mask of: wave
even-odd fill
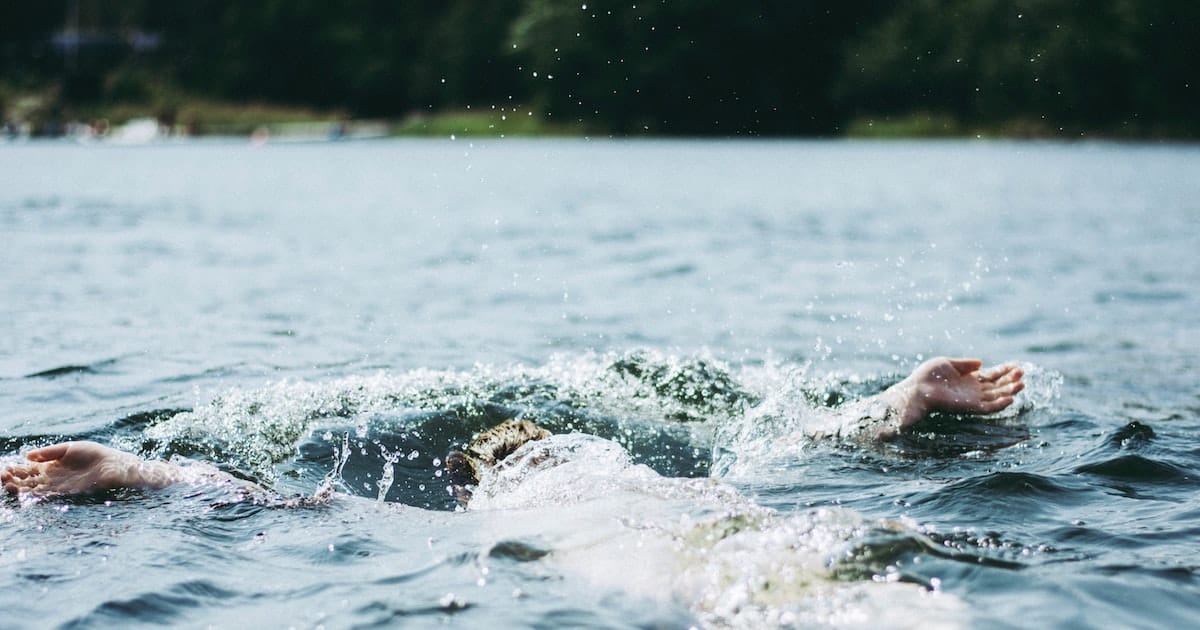
[[[1173,463],[1157,460],[1134,454],[1128,454],[1097,462],[1082,465],[1074,469],[1076,473],[1093,475],[1112,480],[1150,482],[1190,482],[1197,477],[1196,473]]]
[[[1027,523],[1042,516],[1053,517],[1065,507],[1076,507],[1087,502],[1090,493],[1087,485],[1071,477],[1051,476],[1025,472],[1003,471],[966,478],[914,496],[910,501],[914,507],[912,515],[935,514],[939,520],[971,523],[987,522],[992,528],[1011,523]]]
[[[740,376],[751,392],[760,392],[761,399],[743,413],[717,426],[715,430],[713,470],[715,475],[736,478],[754,478],[762,470],[802,460],[824,444],[841,442],[837,438],[854,435],[859,421],[863,416],[882,417],[883,410],[859,402],[901,380],[902,376],[894,374],[863,375],[832,374],[816,377],[808,375],[808,367],[774,364],[744,371]],[[1026,427],[1012,420],[1032,410],[1050,410],[1059,396],[1063,378],[1061,374],[1030,364],[1022,364],[1027,388],[1017,396],[1015,404],[1000,412],[983,417],[937,414],[922,423],[917,430],[902,436],[891,445],[893,452],[902,456],[953,457],[994,451],[1026,440],[1030,435]]]
[[[102,439],[148,457],[168,458],[178,456],[208,461],[232,473],[281,491],[312,492],[342,458],[340,489],[353,494],[437,509],[454,509],[442,468],[447,453],[462,448],[478,433],[508,419],[531,419],[555,433],[584,433],[610,439],[629,453],[633,461],[668,477],[752,476],[783,461],[801,461],[814,446],[814,436],[836,434],[855,421],[854,402],[899,381],[900,375],[811,374],[810,365],[779,362],[735,367],[708,355],[679,356],[646,349],[620,353],[557,355],[541,366],[480,364],[465,370],[412,369],[312,382],[280,381],[253,388],[230,388],[192,410],[157,410],[131,415],[82,438]],[[919,456],[960,455],[967,450],[995,450],[1029,437],[1012,418],[1030,408],[1049,405],[1056,397],[1061,376],[1027,365],[1027,389],[1012,408],[983,420],[932,422],[902,445]],[[935,439],[952,432],[956,440]]]
[[[324,477],[343,441],[349,446],[349,461],[343,471],[345,491],[430,507],[449,507],[441,474],[442,460],[449,451],[462,448],[475,434],[509,418],[530,419],[556,433],[582,432],[608,438],[623,446],[637,460],[668,476],[708,476],[712,427],[737,416],[757,398],[737,382],[730,367],[710,357],[679,357],[648,351],[622,353],[560,356],[539,367],[478,365],[466,371],[418,369],[396,374],[382,372],[321,382],[275,382],[259,388],[227,390],[203,406],[152,422],[138,432],[127,432],[116,440],[120,446],[153,457],[184,456],[205,459],[267,485],[291,479],[308,482]]]
[[[708,356],[678,356],[640,349],[634,352],[559,356],[542,365],[478,365],[466,370],[417,369],[312,382],[281,381],[254,388],[231,388],[192,410],[151,410],[122,418],[96,434],[144,456],[205,460],[278,491],[308,495],[332,476],[342,491],[361,497],[429,509],[419,519],[457,517],[455,528],[477,526],[490,541],[470,562],[528,563],[651,600],[683,602],[689,613],[709,628],[824,625],[887,619],[888,623],[956,626],[966,614],[962,602],[940,591],[937,580],[912,569],[896,570],[898,560],[920,555],[1005,567],[1004,558],[959,549],[907,525],[871,521],[853,511],[838,509],[781,512],[759,505],[713,474],[754,474],[782,458],[802,458],[816,434],[843,426],[855,401],[890,386],[898,375],[810,374],[810,366],[781,363],[735,367]],[[549,429],[555,437],[526,445],[526,452],[480,481],[466,514],[447,514],[457,507],[445,474],[444,457],[487,428],[509,419],[530,419]],[[972,495],[1043,498],[1060,490],[1051,479],[1003,476],[954,484],[929,500],[964,502]],[[203,600],[187,593],[153,591],[110,603],[120,615],[168,622]],[[1001,428],[1025,408],[1056,396],[1056,379],[1050,373],[1031,379],[1029,400],[990,421]],[[372,541],[351,536],[336,539],[338,555],[309,558],[331,566],[373,552]],[[207,522],[262,514],[216,504]],[[726,452],[736,455],[735,467],[713,468]],[[963,431],[952,423],[933,424],[930,431]],[[204,541],[225,531],[214,524]],[[629,550],[636,549],[640,562],[628,563]],[[914,611],[899,621],[896,611]]]
[[[71,364],[59,366],[39,371],[25,375],[25,378],[55,379],[63,376],[85,374],[96,374],[101,372],[104,368],[112,366],[118,362],[117,358],[112,358],[94,362],[89,364]]]

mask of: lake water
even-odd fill
[[[216,489],[187,487],[43,501],[6,500],[0,508],[0,626],[428,627],[736,627],[840,625],[879,627],[1185,627],[1200,624],[1200,446],[1200,148],[1100,143],[498,140],[442,139],[262,146],[215,141],[130,147],[42,143],[0,145],[0,454],[9,462],[31,447],[66,438],[90,438],[148,456],[209,461],[275,491],[280,501],[231,502]],[[984,420],[938,419],[894,443],[872,446],[798,437],[838,415],[826,406],[877,392],[937,353],[1020,361],[1029,385],[1011,410]],[[512,416],[534,419],[563,436],[554,448],[582,455],[464,512],[449,497],[441,461],[481,430]],[[340,493],[291,508],[282,499],[314,495],[328,478]]]

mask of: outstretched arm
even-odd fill
[[[61,443],[30,451],[26,456],[29,463],[12,465],[0,472],[0,479],[5,491],[11,494],[56,495],[84,494],[119,488],[136,488],[145,489],[160,488],[179,483],[205,480],[224,481],[228,476],[214,469],[202,472],[160,461],[147,461],[129,453],[110,448],[94,442],[79,441]]]
[[[980,359],[938,357],[926,361],[917,367],[910,376],[880,394],[877,400],[886,406],[886,418],[881,423],[877,418],[869,429],[876,438],[885,439],[909,428],[935,412],[966,414],[991,414],[1012,405],[1014,395],[1024,389],[1023,372],[1016,364],[1008,363],[983,369]]]

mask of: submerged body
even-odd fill
[[[1002,410],[1012,404],[1014,395],[1023,389],[1022,369],[1011,363],[983,369],[981,360],[940,357],[923,362],[910,376],[875,397],[865,399],[849,409],[862,414],[847,429],[847,433],[870,439],[887,439],[907,430],[933,413],[986,414]],[[159,461],[145,461],[133,455],[92,442],[67,442],[33,450],[26,455],[29,463],[9,466],[0,473],[0,482],[10,494],[54,495],[87,493],[123,487],[153,489],[179,483],[230,482],[234,479],[214,469],[199,470]],[[467,458],[447,458],[453,472],[465,463],[468,476],[477,476],[482,467],[496,465],[525,441],[547,437],[548,433],[535,427],[518,430],[503,429],[500,442],[468,450]]]

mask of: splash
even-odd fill
[[[761,477],[763,471],[801,460],[814,448],[850,441],[866,447],[859,430],[863,418],[883,418],[887,409],[871,397],[904,378],[896,374],[868,375],[834,373],[810,379],[806,368],[772,364],[759,369],[742,371],[741,378],[750,391],[761,392],[760,401],[742,414],[717,425],[714,430],[712,475],[727,478]],[[1032,364],[1022,364],[1026,388],[1016,398],[1015,403],[1002,411],[986,416],[962,416],[935,414],[912,434],[936,439],[941,433],[994,425],[996,430],[982,433],[976,440],[960,440],[964,448],[975,443],[980,449],[999,448],[1027,438],[1028,432],[1011,428],[1011,420],[1034,409],[1050,409],[1058,397],[1063,378],[1061,374]]]
[[[123,446],[157,458],[177,454],[222,461],[268,484],[278,477],[274,466],[297,456],[297,445],[317,431],[353,422],[360,437],[369,432],[401,431],[436,417],[452,421],[440,452],[436,456],[495,423],[514,417],[533,419],[556,432],[580,431],[603,434],[644,455],[660,448],[681,450],[680,458],[702,459],[703,445],[687,453],[689,444],[704,444],[714,423],[737,415],[754,399],[737,384],[727,366],[709,357],[682,358],[645,350],[627,353],[560,355],[539,367],[478,365],[466,371],[418,369],[398,374],[382,373],[314,383],[280,381],[255,389],[228,389],[207,404],[148,426],[142,435],[128,437]],[[707,472],[707,462],[698,471]]]
[[[735,369],[707,355],[680,357],[649,349],[622,353],[557,355],[541,366],[479,364],[467,370],[416,369],[400,373],[380,373],[312,383],[283,381],[252,389],[231,389],[196,409],[154,422],[140,435],[126,437],[123,446],[157,458],[178,454],[219,462],[269,486],[278,479],[281,463],[295,461],[314,436],[352,430],[355,459],[367,458],[372,473],[361,481],[373,495],[386,497],[400,482],[393,468],[434,468],[433,460],[464,446],[477,433],[510,418],[531,419],[555,433],[587,433],[610,439],[629,452],[633,460],[668,476],[737,476],[761,470],[780,458],[801,459],[817,437],[845,435],[864,414],[875,413],[859,401],[899,380],[898,375],[810,374],[808,366],[774,362]],[[1032,407],[1053,404],[1062,376],[1029,364],[1025,366],[1027,387],[1013,407],[994,417],[1011,418]],[[411,483],[438,491],[443,481],[430,474]]]
[[[902,618],[931,627],[954,627],[964,611],[958,600],[916,584],[903,584],[882,570],[850,582],[838,568],[845,559],[862,562],[856,555],[868,533],[884,528],[905,528],[896,523],[872,524],[847,509],[823,509],[790,516],[759,506],[717,479],[668,479],[632,462],[616,443],[586,435],[558,435],[523,445],[501,465],[485,470],[468,511],[494,514],[507,528],[524,521],[554,550],[538,557],[567,574],[582,576],[597,585],[639,597],[684,603],[709,628],[748,628],[879,623]]]

